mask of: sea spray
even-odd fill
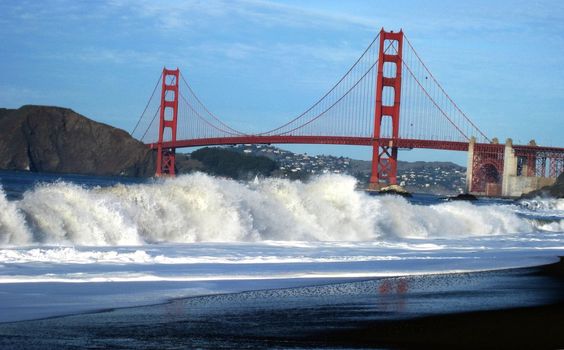
[[[561,212],[564,211],[564,198],[535,198],[533,199],[523,199],[519,201],[519,205],[527,210],[538,211],[548,210],[559,211]]]
[[[305,182],[271,178],[249,183],[243,183],[197,173],[170,179],[160,179],[147,184],[122,185],[106,188],[87,188],[63,182],[39,185],[34,189],[26,192],[21,200],[8,202],[2,192],[0,206],[6,209],[1,212],[1,244],[24,244],[127,245],[164,242],[249,242],[270,240],[275,241],[378,241],[411,238],[457,237],[532,232],[535,228],[531,221],[517,216],[510,205],[494,205],[480,206],[463,202],[444,203],[429,206],[415,205],[403,198],[392,196],[373,197],[355,189],[356,179],[341,175],[324,175]]]
[[[2,187],[0,185],[0,245],[22,245],[30,243],[32,240],[31,235],[25,224],[25,221],[22,213],[18,209],[14,202],[9,202]]]
[[[41,184],[31,191],[26,192],[18,205],[24,213],[37,241],[42,243],[53,244],[106,245],[134,245],[142,242],[137,235],[136,223],[130,220],[129,216],[124,213],[122,199],[98,189],[87,189],[78,185],[62,182],[48,184]]]

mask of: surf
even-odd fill
[[[98,246],[127,246],[160,243],[292,241],[382,241],[409,238],[425,238],[479,236],[522,233],[542,229],[534,221],[519,215],[514,206],[494,204],[481,206],[465,202],[448,202],[429,205],[416,205],[403,198],[391,196],[371,197],[356,189],[357,185],[355,178],[342,175],[323,175],[306,182],[272,178],[245,183],[197,173],[170,179],[161,179],[146,183],[90,188],[62,181],[37,185],[24,193],[21,199],[8,201],[4,192],[0,191],[0,244],[7,246],[21,246],[33,244],[48,244]],[[535,205],[522,204],[524,210],[559,209],[562,202],[546,203],[537,201]]]

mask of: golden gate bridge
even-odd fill
[[[132,134],[157,152],[156,176],[175,174],[175,154],[177,148],[217,145],[256,144],[325,144],[370,146],[373,150],[372,167],[369,188],[376,189],[397,183],[397,169],[398,149],[436,149],[468,152],[467,191],[478,194],[511,196],[527,189],[535,189],[554,182],[555,178],[564,171],[564,148],[530,145],[515,145],[509,140],[504,144],[499,144],[496,139],[490,139],[461,109],[446,92],[425,64],[403,31],[395,32],[382,29],[350,69],[318,100],[303,112],[279,127],[259,133],[247,133],[233,128],[225,123],[202,103],[179,70],[164,69]]]

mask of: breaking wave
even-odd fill
[[[564,211],[564,198],[557,199],[555,198],[536,198],[532,199],[524,199],[519,202],[520,206],[525,209],[533,211],[557,211],[561,212]]]
[[[13,246],[42,244],[59,245],[134,245],[163,242],[224,242],[273,240],[278,241],[372,241],[404,238],[457,237],[531,232],[536,228],[532,221],[518,216],[510,206],[495,205],[479,206],[464,202],[455,202],[426,206],[412,204],[402,198],[392,196],[372,197],[355,189],[356,179],[340,175],[324,175],[305,183],[280,179],[266,179],[250,183],[240,183],[232,180],[215,178],[204,174],[191,174],[146,184],[128,185],[90,189],[64,182],[40,185],[24,194],[21,200],[8,201],[4,192],[0,190],[0,244]]]

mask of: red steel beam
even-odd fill
[[[374,139],[369,137],[329,136],[264,136],[249,135],[243,136],[192,139],[188,140],[177,140],[174,142],[163,142],[161,147],[171,149],[193,147],[246,144],[321,144],[342,145],[365,146],[372,146]],[[428,149],[458,151],[468,151],[468,142],[448,141],[441,141],[417,139],[404,139],[382,138],[377,142],[382,146],[393,145],[403,149]],[[564,148],[521,145],[513,145],[515,151],[522,151],[551,152],[564,154]],[[476,150],[488,148],[494,148],[499,151],[503,150],[504,144],[475,143]],[[152,149],[158,149],[158,143],[152,143],[147,145]]]
[[[163,142],[162,146],[173,149],[178,148],[207,146],[224,145],[249,144],[322,144],[343,145],[372,146],[374,139],[369,137],[326,136],[261,136],[249,135],[244,136],[194,139],[188,140],[178,140],[175,142]],[[385,146],[392,144],[400,148],[411,149],[434,149],[460,151],[468,151],[468,142],[444,141],[438,141],[414,139],[403,139],[381,138],[378,144]],[[157,148],[157,144],[153,143],[148,145],[152,149]]]
[[[552,147],[539,146],[521,145],[513,145],[513,147],[516,151],[537,152],[555,152],[557,153],[564,152],[564,148]]]

